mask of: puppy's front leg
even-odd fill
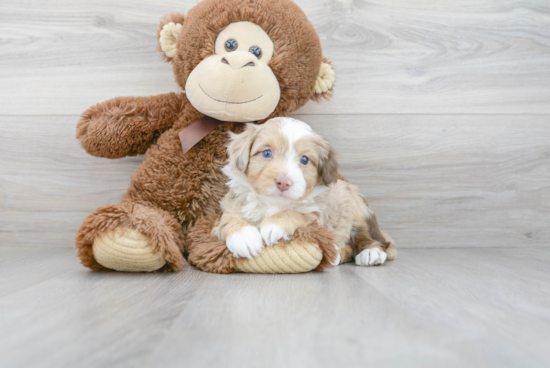
[[[260,226],[260,232],[263,239],[268,246],[276,244],[282,239],[289,240],[291,235],[293,235],[296,230],[301,227],[306,226],[315,220],[311,215],[304,214],[290,210],[286,210],[277,213],[263,221]]]
[[[259,254],[263,248],[263,244],[262,237],[257,227],[240,218],[224,212],[221,219],[219,225],[212,230],[212,235],[217,237],[220,241],[225,241],[227,247],[235,257],[240,258],[245,257],[251,259]]]

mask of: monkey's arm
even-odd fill
[[[144,153],[158,138],[164,132],[173,126],[184,107],[188,102],[184,94],[169,93],[147,97],[118,97],[95,105],[85,111],[82,115],[77,125],[77,132],[76,136],[80,141],[82,146],[89,154],[100,157],[113,158],[120,158]]]

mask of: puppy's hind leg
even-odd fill
[[[383,244],[377,241],[373,241],[365,247],[356,255],[355,260],[356,264],[360,266],[373,266],[380,265],[384,264],[388,257],[387,253],[383,249]]]
[[[357,233],[355,238],[355,242],[357,249],[357,254],[355,258],[356,264],[360,266],[372,266],[384,264],[386,260],[393,260],[397,253],[395,244],[390,237],[380,231],[375,215],[371,212],[369,217],[363,220],[361,225],[357,227]]]

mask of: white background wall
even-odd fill
[[[330,139],[339,151],[343,174],[362,189],[383,225],[402,247],[497,247],[549,246],[550,234],[550,2],[542,0],[399,0],[395,1],[297,0],[318,30],[326,56],[332,60],[338,77],[334,97],[330,102],[310,103],[295,114]],[[141,158],[110,160],[87,156],[74,137],[78,115],[89,106],[116,96],[149,95],[180,90],[174,81],[170,65],[163,63],[157,50],[155,34],[161,15],[174,11],[186,13],[197,1],[119,0],[0,0],[0,246],[31,246],[72,247],[75,232],[86,215],[100,205],[118,202]]]

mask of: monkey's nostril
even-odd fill
[[[230,65],[228,61],[225,57],[222,57],[221,62],[225,64]]]
[[[242,67],[252,66],[253,67],[257,65],[252,61],[249,62]]]

